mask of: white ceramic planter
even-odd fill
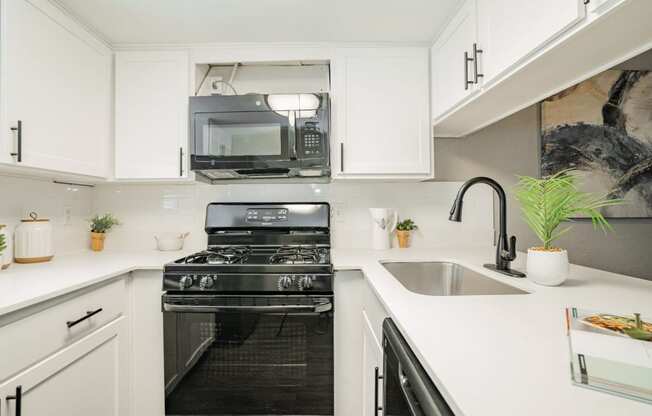
[[[568,278],[569,268],[568,254],[566,250],[556,251],[544,251],[528,249],[527,262],[527,277],[535,283],[547,286],[556,286],[562,284]]]

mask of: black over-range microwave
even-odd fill
[[[328,93],[311,94],[255,94],[224,96],[204,96],[190,97],[190,122],[191,154],[190,165],[199,180],[211,183],[231,179],[306,178],[321,182],[330,178],[329,145],[330,104]]]

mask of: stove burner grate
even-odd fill
[[[322,264],[327,262],[327,250],[315,247],[295,247],[285,246],[279,248],[276,252],[270,256],[269,261],[270,264]]]
[[[194,254],[188,256],[183,259],[181,263],[190,264],[229,264],[244,263],[248,257],[251,250],[249,247],[243,246],[235,246],[231,247],[218,248],[207,250]]]

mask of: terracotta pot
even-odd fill
[[[399,245],[400,248],[408,248],[410,244],[410,236],[411,232],[409,231],[405,231],[397,230],[396,232]]]
[[[97,233],[91,232],[91,249],[94,251],[102,251],[104,248],[104,243],[106,234],[104,233]]]

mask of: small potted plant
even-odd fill
[[[6,239],[4,233],[0,232],[0,270],[2,270],[5,268],[4,261],[4,252],[7,248]],[[0,224],[0,229],[4,228],[4,226]]]
[[[583,215],[591,219],[595,229],[606,231],[613,229],[598,209],[603,207],[622,204],[623,199],[610,199],[580,191],[577,186],[577,176],[570,170],[566,170],[553,175],[539,179],[520,175],[516,190],[516,198],[520,204],[524,220],[541,241],[542,246],[529,248],[527,258],[527,277],[540,285],[553,286],[559,285],[567,279],[569,264],[567,251],[552,244],[571,229],[570,225],[558,231],[558,227],[563,223],[572,221],[572,218]]]
[[[91,224],[91,249],[94,251],[102,251],[104,248],[104,242],[106,233],[111,230],[115,226],[121,224],[112,214],[108,213],[102,216],[96,215],[90,220]]]
[[[416,224],[412,220],[408,218],[401,221],[397,224],[396,229],[397,237],[400,248],[408,248],[410,244],[410,233],[418,228]]]

